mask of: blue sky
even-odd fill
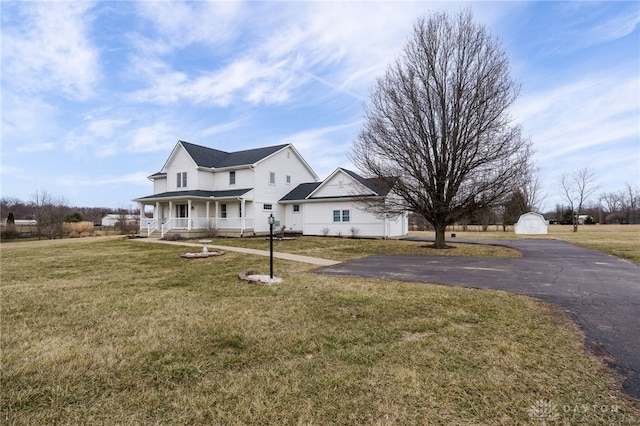
[[[502,40],[510,57],[513,77],[521,83],[521,95],[511,112],[533,142],[546,198],[543,208],[551,210],[560,199],[556,186],[558,175],[582,166],[594,169],[603,192],[623,190],[625,183],[640,185],[640,2],[632,2],[330,2],[166,2],[77,1],[71,2],[2,2],[1,183],[2,197],[15,197],[27,202],[35,192],[44,190],[73,206],[136,207],[131,199],[152,193],[152,183],[145,177],[160,170],[178,139],[228,151],[292,142],[323,180],[338,166],[351,168],[347,155],[362,124],[362,109],[376,80],[399,55],[417,19],[432,12],[470,7],[476,19]]]

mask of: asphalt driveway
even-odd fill
[[[623,384],[623,390],[632,397],[640,398],[640,266],[615,257],[560,241],[541,239],[525,239],[509,241],[475,241],[455,240],[461,242],[491,243],[517,248],[522,252],[523,258],[510,259],[400,255],[380,255],[349,261],[319,269],[317,273],[367,277],[501,290],[532,296],[560,306],[584,331],[586,348],[603,357],[626,378]]]

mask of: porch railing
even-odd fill
[[[162,238],[164,238],[165,234],[172,230],[199,230],[208,229],[212,230],[216,229],[221,230],[236,230],[253,229],[254,225],[254,218],[170,218],[160,225],[158,220],[150,220],[146,223],[147,235],[151,235],[155,230],[160,229]],[[141,229],[144,229],[142,225],[141,223]]]
[[[154,232],[157,230],[158,230],[158,220],[151,220],[147,219],[146,221],[145,219],[147,232],[147,237],[148,237]]]

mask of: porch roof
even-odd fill
[[[225,190],[211,191],[201,190],[179,191],[171,191],[137,198],[133,201],[143,202],[144,201],[165,201],[179,199],[191,199],[195,198],[202,199],[219,199],[240,197],[248,192],[252,190],[252,188],[248,188],[244,189]]]

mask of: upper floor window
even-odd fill
[[[235,185],[236,183],[236,172],[234,171],[230,171],[229,174],[229,184],[231,185]]]
[[[178,172],[177,174],[177,178],[176,187],[179,188],[183,187],[187,187],[187,172]]]
[[[300,205],[298,204],[294,204],[293,207],[293,212],[299,212],[300,210]]]
[[[275,176],[275,172],[270,172],[269,175],[269,183],[271,184],[275,184],[276,179]]]
[[[286,182],[287,184],[291,184],[291,177],[290,175],[286,175]]]

